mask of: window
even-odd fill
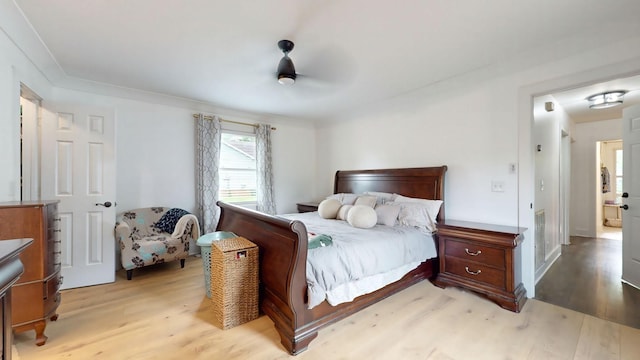
[[[616,197],[619,201],[622,195],[623,189],[623,150],[619,149],[615,151],[615,159],[616,163],[615,168],[615,177]]]
[[[221,135],[221,146],[219,176],[220,181],[219,188],[219,199],[228,203],[255,204],[257,200],[256,195],[257,184],[256,177],[256,137],[252,134],[223,132]]]

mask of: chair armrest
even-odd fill
[[[120,246],[121,250],[125,248],[131,249],[131,245],[134,243],[131,237],[131,229],[127,222],[121,222],[116,225],[115,230],[114,229],[116,239],[120,242]]]

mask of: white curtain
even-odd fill
[[[196,199],[198,215],[202,229],[202,234],[214,232],[216,228],[219,215],[219,209],[216,203],[218,195],[219,185],[219,179],[218,172],[220,159],[221,137],[221,128],[219,118],[214,116],[211,120],[205,119],[204,115],[200,114],[196,121]]]
[[[273,183],[272,155],[271,134],[271,126],[266,124],[258,124],[256,131],[256,155],[257,177],[257,210],[269,214],[276,214],[276,209],[274,196]]]

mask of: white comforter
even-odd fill
[[[307,269],[306,273],[308,288],[309,308],[316,306],[326,299],[331,305],[352,301],[355,297],[372,292],[390,283],[397,281],[424,261],[437,256],[433,236],[413,227],[401,226],[388,227],[380,224],[370,229],[354,228],[345,221],[322,219],[316,211],[307,213],[283,215],[283,217],[302,221],[310,232],[329,235],[333,241],[332,245],[309,250],[307,260]]]

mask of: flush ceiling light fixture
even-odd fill
[[[612,91],[606,92],[601,93],[590,96],[585,100],[589,100],[589,108],[594,109],[603,109],[612,107],[623,104],[623,98],[627,91],[621,90]]]

